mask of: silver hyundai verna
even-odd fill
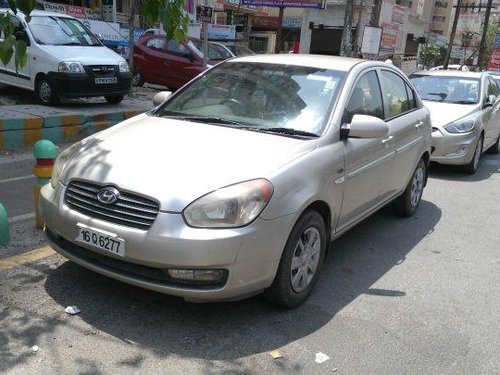
[[[191,301],[211,301],[237,299],[261,292],[271,301],[282,306],[293,307],[304,301],[315,283],[330,241],[391,201],[398,214],[411,216],[418,207],[426,181],[431,143],[430,116],[412,85],[400,70],[388,64],[353,59],[306,55],[260,56],[234,58],[205,72],[151,111],[89,137],[65,150],[57,159],[51,182],[42,188],[41,205],[48,241],[56,251],[79,264],[104,275],[138,286],[182,297]]]
[[[500,150],[500,93],[497,84],[489,74],[476,72],[444,71],[422,71],[411,75],[410,79],[423,99],[426,106],[430,111],[433,124],[431,160],[441,164],[458,165],[467,173],[472,174],[477,171],[481,155],[486,149],[497,154]]]

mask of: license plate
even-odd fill
[[[113,84],[117,83],[117,77],[107,77],[103,78],[95,78],[95,84]]]
[[[78,242],[83,243],[102,250],[107,251],[120,256],[125,256],[125,241],[110,233],[107,233],[86,227],[82,226],[78,226],[78,234],[75,240]]]

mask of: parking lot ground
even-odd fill
[[[186,303],[181,299],[136,288],[98,275],[49,252],[42,258],[12,258],[45,247],[41,233],[33,229],[33,219],[15,223],[12,243],[0,247],[0,372],[7,374],[148,374],[152,373],[215,374],[494,374],[500,367],[500,326],[497,321],[500,302],[500,256],[498,224],[500,220],[500,161],[499,155],[484,155],[478,173],[472,176],[464,175],[453,169],[434,165],[419,209],[414,217],[403,219],[395,216],[388,206],[375,214],[334,242],[314,292],[304,305],[292,310],[277,309],[258,297],[230,303],[200,304]],[[65,306],[77,305],[82,313],[72,316],[64,312]],[[316,353],[324,353],[330,358],[322,363],[315,363]],[[273,359],[269,352],[278,350],[283,358]],[[13,259],[15,264],[6,265],[6,261]]]

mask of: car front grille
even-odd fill
[[[107,76],[114,76],[116,71],[117,71],[117,66],[111,65],[91,65],[88,67],[96,77]]]
[[[145,230],[149,229],[158,215],[159,205],[156,201],[133,193],[125,192],[119,190],[119,196],[116,202],[112,204],[105,204],[100,202],[97,197],[98,192],[105,187],[110,185],[99,184],[78,180],[73,180],[68,185],[65,196],[65,201],[68,207],[74,210],[93,218],[97,218],[106,221],[125,226]]]

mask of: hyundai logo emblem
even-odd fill
[[[116,188],[112,187],[106,187],[102,189],[97,193],[97,197],[98,201],[104,204],[111,204],[115,203],[118,199],[120,195],[119,191]]]

